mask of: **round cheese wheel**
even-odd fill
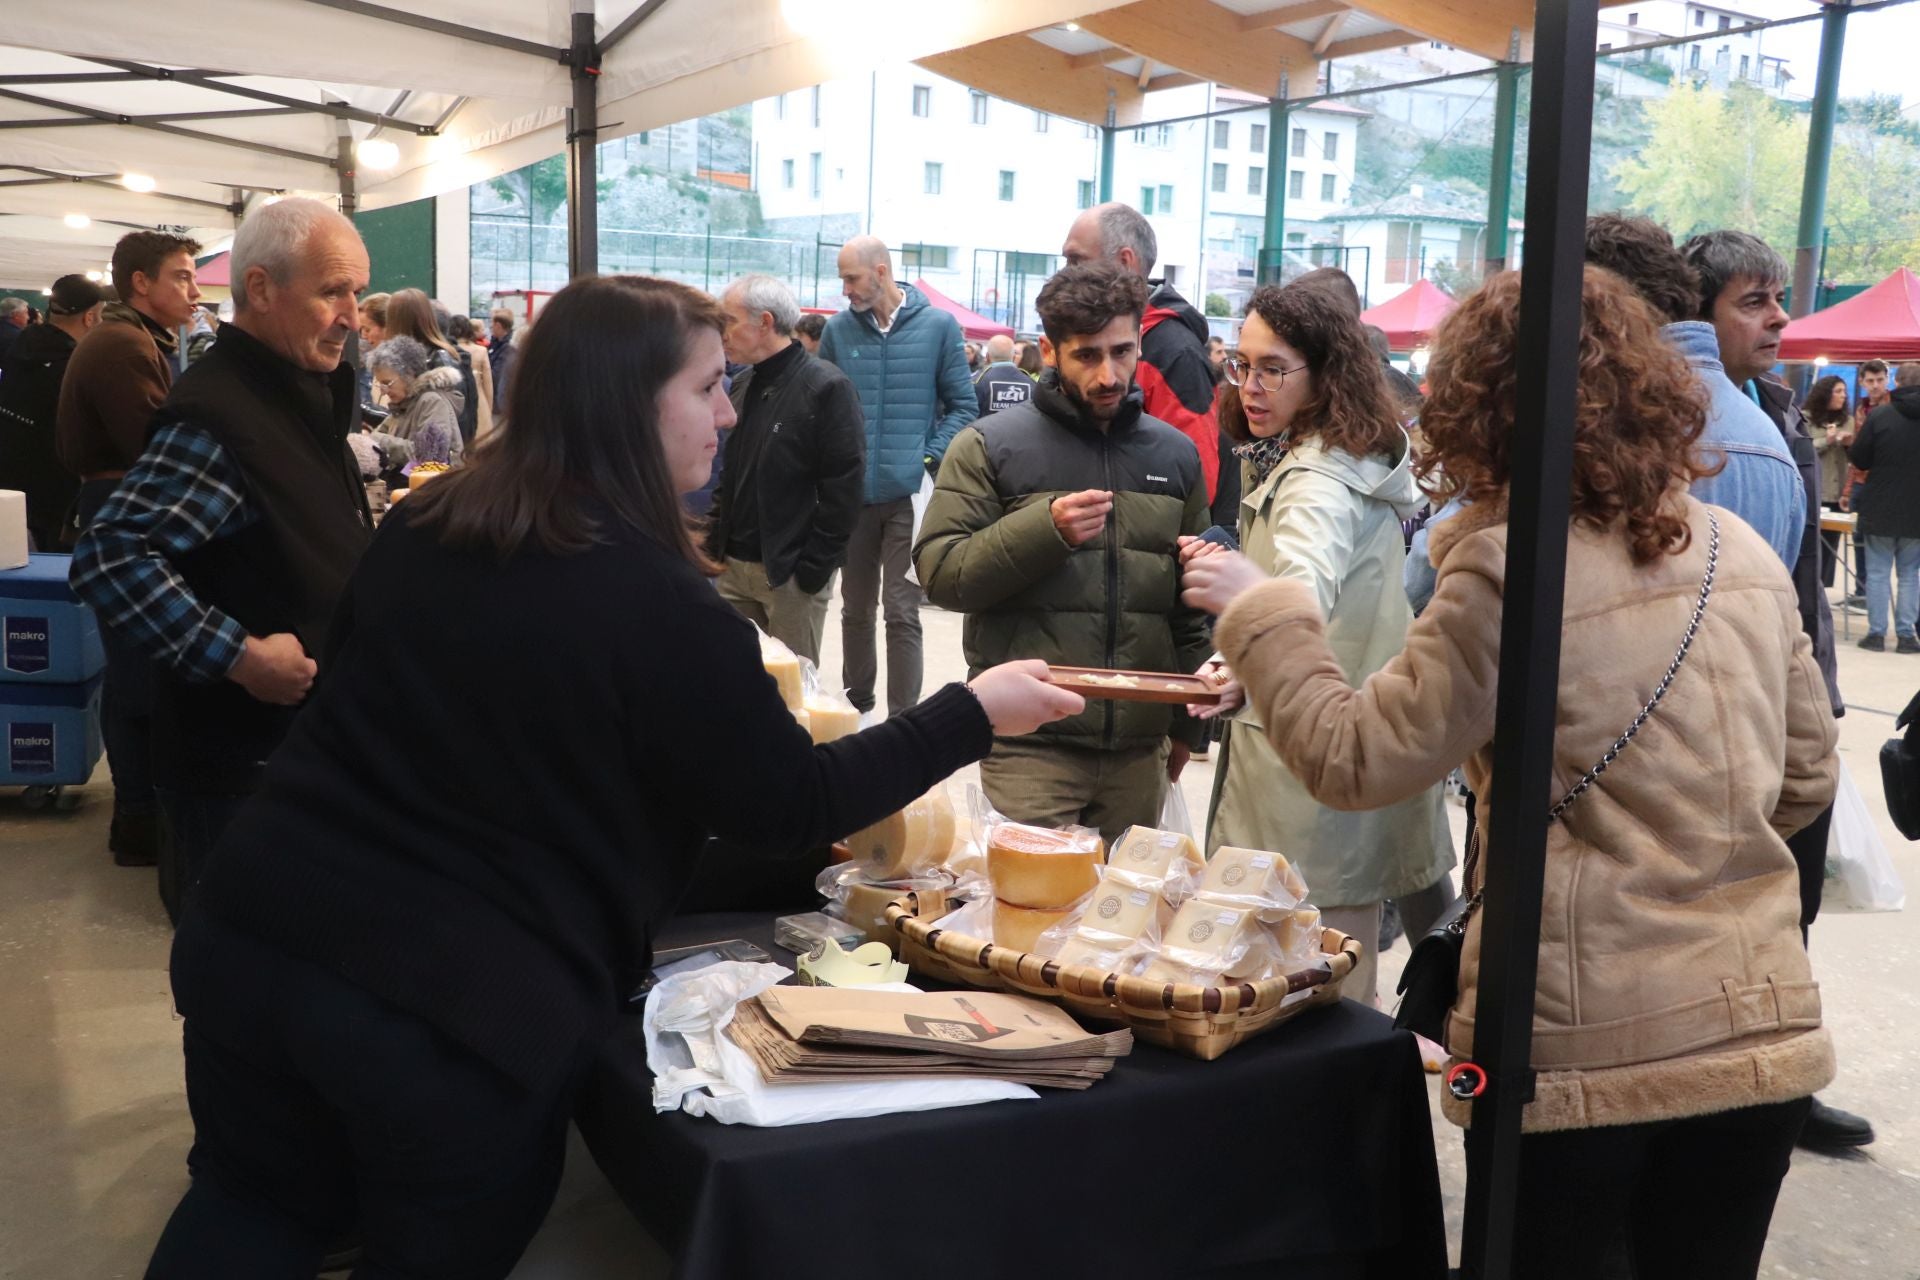
[[[996,897],[1005,903],[1043,910],[1059,910],[1070,906],[1096,885],[1102,850],[1099,838],[1080,832],[1064,832],[1003,821],[990,830],[987,839],[989,874]]]
[[[1027,908],[996,899],[993,906],[993,941],[995,945],[1026,952],[1036,951],[1040,934],[1070,913],[1068,909],[1040,910]]]
[[[848,837],[847,844],[867,879],[874,881],[894,880],[944,863],[954,844],[956,818],[953,805],[943,784],[881,821]]]
[[[812,695],[805,698],[804,706],[813,741],[818,744],[834,741],[857,732],[861,713],[843,700],[822,695]]]

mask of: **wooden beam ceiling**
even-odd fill
[[[1330,60],[1349,57],[1419,43],[1423,44],[1430,38],[1417,32],[1398,30],[1332,43],[1324,49],[1324,57]]]
[[[1344,11],[1331,17],[1313,44],[1315,56],[1325,58],[1327,48],[1332,44],[1347,21],[1351,11]]]
[[[1308,0],[1288,6],[1237,17],[1242,31],[1269,30],[1278,27],[1349,12],[1350,7],[1346,0]]]
[[[1309,42],[1272,30],[1242,30],[1240,15],[1203,0],[1141,0],[1133,4],[1079,18],[1080,28],[1126,50],[1209,81],[1264,97],[1276,96],[1283,75],[1289,72],[1292,91],[1302,95],[1313,92],[1316,60]]]
[[[1098,49],[1077,54],[1065,55],[1067,66],[1076,70],[1091,67],[1101,67],[1128,56],[1128,51],[1111,45]]]
[[[1100,66],[1074,67],[1068,55],[1023,35],[1011,35],[920,59],[918,64],[937,74],[1001,98],[1055,115],[1096,125],[1105,124],[1110,101],[1117,125],[1134,126],[1142,121],[1144,95],[1133,79]]]
[[[1503,60],[1508,56],[1511,33],[1517,28],[1525,41],[1530,41],[1534,17],[1533,0],[1354,0],[1352,8],[1419,34],[1492,59]]]

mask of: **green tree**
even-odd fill
[[[1908,136],[1895,111],[1891,129],[1843,124],[1836,132],[1835,147],[1829,174],[1829,197],[1826,211],[1827,253],[1824,274],[1830,280],[1860,283],[1877,282],[1901,265],[1920,262],[1920,148]]]
[[[1225,296],[1218,293],[1207,293],[1204,302],[1204,314],[1211,317],[1226,317],[1231,315],[1231,307]]]
[[[1686,86],[1646,108],[1647,133],[1639,150],[1616,163],[1612,173],[1627,208],[1660,221],[1679,239],[1714,228],[1736,228],[1754,233],[1787,254],[1797,236],[1798,210],[1806,145],[1806,124],[1757,89],[1741,82],[1724,93]]]

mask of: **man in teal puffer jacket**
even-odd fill
[[[919,701],[923,666],[919,587],[908,579],[913,531],[912,501],[926,475],[937,471],[950,440],[979,414],[960,327],[952,315],[932,306],[917,289],[895,283],[887,246],[874,236],[850,239],[839,254],[838,270],[850,308],[828,319],[817,355],[841,369],[856,387],[865,417],[866,447],[865,501],[848,546],[843,581],[843,681],[850,699],[863,713],[874,709],[876,680],[875,609],[884,600],[888,673],[888,714],[897,714]]]

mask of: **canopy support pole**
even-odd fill
[[[1289,125],[1288,78],[1283,72],[1277,96],[1269,104],[1268,140],[1263,239],[1255,278],[1262,283],[1280,283],[1282,276],[1285,233],[1285,211]]]
[[[1792,284],[1791,315],[1797,319],[1816,309],[1828,182],[1848,10],[1846,3],[1829,3],[1823,10],[1819,60],[1811,112]]]
[[[355,142],[348,119],[341,117],[336,120],[336,146],[337,152],[336,167],[340,197],[340,212],[350,220],[355,217],[358,207],[356,164],[354,150]]]
[[[599,273],[597,187],[598,85],[601,52],[595,38],[594,0],[572,0],[572,44],[569,56],[573,101],[567,117],[567,186],[569,275],[573,278]]]
[[[1112,121],[1113,111],[1109,109],[1109,123],[1100,127],[1100,155],[1098,175],[1098,202],[1103,204],[1113,200],[1116,129]]]
[[[1512,1280],[1522,1111],[1535,1089],[1530,1057],[1564,603],[1583,272],[1599,0],[1539,0],[1536,11],[1526,213],[1529,242],[1522,276],[1516,357],[1517,377],[1492,787],[1501,800],[1488,822],[1472,1055],[1487,1084],[1474,1100],[1464,1223],[1461,1273],[1476,1280]]]
[[[1509,252],[1509,235],[1514,151],[1516,138],[1520,35],[1517,29],[1511,35],[1508,60],[1499,64],[1496,73],[1496,96],[1484,272],[1489,276],[1506,269]]]

